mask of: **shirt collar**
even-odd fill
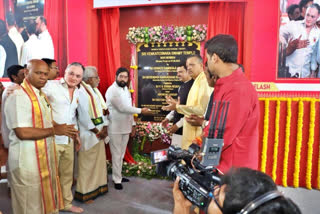
[[[233,71],[229,76],[223,77],[218,79],[216,83],[216,86],[224,84],[228,82],[236,81],[242,74],[243,76],[243,72],[241,67],[239,67],[239,68]]]

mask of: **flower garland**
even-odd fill
[[[130,27],[126,38],[129,42],[133,44],[142,43],[159,42],[178,41],[203,41],[206,39],[207,29],[207,25],[203,24],[187,26],[178,26],[168,25],[149,27]]]
[[[289,152],[290,146],[289,148],[290,142],[291,122],[291,115],[292,117],[291,106],[292,100],[289,98],[288,97],[287,104],[287,110],[286,125],[285,142],[284,154],[283,167],[283,174],[282,183],[284,187],[287,187],[287,181],[288,163]]]
[[[308,149],[307,163],[306,178],[306,187],[309,189],[313,188],[312,187],[311,181],[312,171],[312,159],[313,151],[314,137],[315,119],[315,99],[311,99],[310,106],[310,115],[309,130]]]
[[[265,106],[264,123],[264,128],[263,139],[262,152],[261,169],[262,172],[266,172],[267,153],[268,138],[269,124],[269,99],[266,99],[265,102]]]
[[[299,100],[298,114],[298,118],[297,135],[297,141],[295,158],[295,162],[293,182],[294,187],[299,187],[299,183],[300,165],[301,156],[302,138],[303,121],[304,105],[304,104],[302,99]]]
[[[276,112],[275,123],[275,137],[274,148],[273,159],[272,176],[273,180],[276,181],[276,180],[277,174],[276,176],[277,166],[278,151],[279,139],[279,128],[280,114],[280,110],[281,104],[280,100],[277,100]]]

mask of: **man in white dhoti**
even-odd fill
[[[106,113],[107,107],[105,102],[100,92],[97,88],[100,81],[96,68],[92,66],[87,66],[84,71],[83,80],[79,92],[79,99],[78,116],[80,135],[82,146],[78,154],[78,177],[75,195],[75,199],[81,202],[91,203],[95,198],[108,192],[107,179],[106,157],[104,140],[108,134],[108,120],[104,112]]]
[[[10,132],[9,138],[10,142],[9,147],[9,155],[8,162],[10,167],[9,176],[12,192],[12,203],[13,213],[19,214],[22,213],[29,214],[58,213],[59,209],[63,208],[63,204],[57,171],[57,163],[55,151],[54,135],[66,135],[72,137],[78,132],[73,125],[59,124],[55,123],[52,119],[51,105],[44,94],[41,89],[46,83],[49,70],[48,66],[42,60],[31,60],[28,65],[28,71],[26,71],[26,77],[20,88],[16,90],[7,98],[4,109],[6,117],[6,122]]]

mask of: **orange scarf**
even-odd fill
[[[56,201],[52,184],[52,180],[55,182],[56,191],[58,195],[58,208],[63,209],[64,207],[62,197],[60,184],[58,174],[57,162],[56,157],[56,151],[54,142],[53,143],[55,162],[56,176],[51,180],[51,173],[49,163],[46,138],[38,140],[35,140],[35,146],[37,158],[39,173],[41,184],[42,197],[45,213],[51,213],[56,211],[57,209]],[[25,78],[22,84],[21,83],[22,88],[29,98],[31,102],[32,107],[32,111],[33,127],[36,128],[44,128],[44,125],[39,101],[30,83]],[[48,104],[50,105],[45,95],[40,92],[40,94],[44,96]],[[52,111],[51,113],[51,119],[52,117]]]

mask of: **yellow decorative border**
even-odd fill
[[[266,99],[265,102],[265,106],[264,123],[264,130],[263,137],[262,152],[261,169],[262,172],[266,172],[267,153],[268,138],[269,124],[269,99]]]
[[[299,187],[299,183],[300,165],[301,156],[302,138],[303,121],[304,105],[302,99],[299,100],[298,115],[297,134],[297,141],[296,148],[295,161],[293,182],[293,186],[295,187]]]
[[[277,100],[276,110],[275,123],[275,135],[274,146],[273,161],[272,174],[272,178],[275,182],[276,181],[277,175],[276,173],[277,169],[277,161],[278,155],[279,137],[279,132],[280,112],[281,104],[280,100]]]
[[[309,130],[308,149],[307,163],[306,178],[306,187],[309,189],[313,188],[312,187],[311,181],[312,171],[312,159],[313,151],[314,137],[315,119],[315,99],[312,99],[310,103],[310,115]]]
[[[288,165],[288,161],[290,146],[289,148],[290,143],[291,125],[291,118],[292,114],[291,107],[291,101],[290,97],[287,101],[287,110],[286,125],[285,142],[284,156],[283,165],[283,172],[282,183],[284,187],[287,187],[287,179]]]

